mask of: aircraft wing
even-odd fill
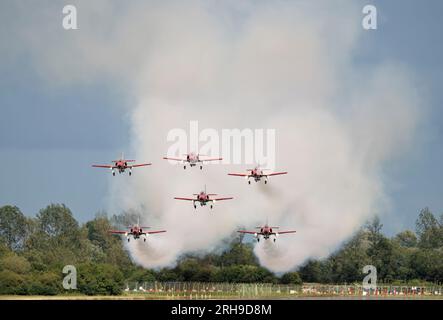
[[[130,168],[139,167],[152,165],[152,163],[145,163],[143,164],[138,164],[127,166]]]
[[[113,230],[109,230],[108,233],[117,234],[122,234],[131,233],[127,231]]]
[[[155,231],[143,232],[146,234],[152,234],[163,233],[167,231],[165,230],[159,230]]]
[[[290,230],[292,231],[288,231],[276,232],[279,234],[296,233],[296,231],[294,230]]]
[[[110,169],[115,167],[116,166],[108,165],[92,165],[92,167],[101,168],[106,168]]]
[[[174,199],[179,200],[193,201],[197,201],[197,199],[193,198],[176,197],[174,197]]]
[[[236,232],[247,234],[261,234],[260,232],[252,231],[251,231],[240,230]]]
[[[210,199],[210,201],[214,201],[229,200],[234,198],[232,197],[221,197],[223,198],[218,198]]]
[[[250,176],[250,174],[238,173],[228,173],[228,175],[233,176],[239,176],[243,177]]]
[[[289,173],[287,172],[274,172],[276,173],[264,174],[264,176],[270,176],[281,175]]]
[[[199,160],[203,162],[210,161],[219,161],[224,159],[222,158],[210,158],[206,159],[201,159]]]
[[[186,161],[186,159],[180,158],[165,157],[162,158],[166,160],[181,161]]]

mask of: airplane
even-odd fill
[[[145,231],[145,229],[149,229],[151,227],[146,227],[140,226],[138,221],[138,223],[132,226],[129,226],[127,231],[115,230],[109,230],[108,232],[112,234],[124,234],[127,239],[128,243],[130,241],[130,237],[132,234],[133,239],[136,240],[140,238],[141,237],[143,237],[145,243],[149,234],[152,234],[163,233],[167,231],[165,230],[149,231]]]
[[[272,230],[277,229],[279,229],[279,227],[274,227],[270,226],[269,227],[267,223],[265,225],[260,227],[256,227],[256,229],[260,229],[260,231],[259,232],[255,231],[249,231],[241,230],[237,231],[240,233],[247,234],[253,234],[257,241],[258,243],[260,240],[260,236],[263,236],[264,239],[267,240],[272,236],[274,236],[273,241],[275,242],[277,237],[281,234],[294,233],[297,231],[293,230],[276,232]]]
[[[163,157],[163,159],[168,160],[178,161],[184,163],[184,169],[186,169],[186,163],[187,163],[192,167],[196,166],[199,162],[200,164],[200,170],[202,170],[203,164],[205,162],[213,161],[217,161],[224,160],[221,158],[213,158],[203,159],[199,158],[203,155],[190,152],[192,153],[184,154],[185,158],[181,158]]]
[[[147,163],[139,164],[128,165],[129,162],[135,162],[135,160],[130,160],[124,159],[124,156],[122,152],[121,158],[117,160],[115,160],[111,161],[115,164],[111,165],[92,165],[92,167],[101,168],[107,168],[112,170],[112,175],[115,176],[115,169],[117,169],[119,173],[119,174],[124,173],[126,169],[129,169],[129,176],[133,175],[132,174],[132,168],[146,166],[151,165],[151,163]]]
[[[210,198],[213,196],[217,196],[217,194],[212,194],[206,193],[206,187],[205,185],[205,190],[197,194],[192,194],[196,197],[192,198],[176,197],[173,199],[180,200],[192,201],[195,209],[197,208],[196,202],[200,202],[200,206],[205,206],[209,202],[211,203],[209,208],[213,209],[213,205],[214,205],[216,201],[227,200],[233,199],[233,197],[232,197]]]
[[[269,169],[262,169],[258,166],[254,167],[256,168],[251,169],[247,169],[248,173],[228,173],[228,175],[233,176],[239,176],[247,178],[248,184],[251,184],[250,178],[252,178],[257,182],[264,178],[264,183],[267,184],[268,177],[271,176],[287,174],[289,172],[281,172],[265,173],[264,171]]]

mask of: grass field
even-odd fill
[[[135,283],[128,285],[122,294],[117,296],[103,295],[88,296],[74,292],[53,296],[42,296],[8,295],[0,296],[0,300],[203,300],[226,299],[245,299],[250,300],[273,299],[296,300],[305,299],[382,300],[388,299],[403,300],[443,300],[443,287],[439,285],[426,285],[418,286],[404,285],[400,286],[388,285],[378,285],[376,290],[365,290],[360,284],[346,285],[330,285],[314,283],[299,285],[288,285],[260,283],[212,283],[190,282],[151,282],[149,283]]]
[[[331,295],[297,295],[287,296],[283,295],[252,297],[240,297],[236,295],[199,295],[160,295],[138,294],[124,294],[117,296],[112,296],[100,295],[96,296],[78,295],[37,296],[30,296],[8,295],[0,296],[0,300],[237,300],[241,299],[242,300],[443,300],[443,295],[416,295],[412,296],[388,295],[369,296]]]

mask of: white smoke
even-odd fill
[[[262,265],[277,273],[290,270],[311,257],[326,257],[370,217],[381,212],[388,202],[383,187],[382,166],[410,144],[417,123],[419,102],[408,71],[395,63],[381,62],[369,69],[353,62],[366,31],[361,28],[361,6],[354,1],[326,2],[299,1],[295,2],[208,2],[204,1],[155,3],[149,2],[132,2],[124,8],[104,2],[79,2],[79,29],[66,40],[61,33],[47,30],[51,44],[32,41],[34,54],[45,73],[65,81],[90,81],[99,75],[114,76],[128,91],[136,105],[130,109],[132,128],[132,150],[139,161],[153,161],[153,166],[135,171],[130,179],[112,179],[110,208],[143,210],[145,222],[156,228],[167,229],[168,233],[151,236],[147,243],[132,243],[128,246],[136,262],[146,267],[172,266],[184,252],[210,252],[240,226],[252,228],[267,221],[284,229],[297,229],[296,235],[281,235],[277,241],[257,244],[254,251]],[[269,178],[269,185],[247,184],[242,178],[227,177],[226,172],[244,170],[244,166],[213,165],[186,171],[161,159],[168,151],[167,132],[174,128],[188,128],[190,120],[198,120],[201,128],[267,128],[276,129],[276,170],[289,170],[289,175]],[[234,196],[235,200],[217,203],[214,209],[199,208],[195,211],[191,204],[173,200],[173,196],[188,196],[201,190],[206,183],[208,192]],[[25,32],[25,39],[35,39]]]

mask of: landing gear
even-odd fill
[[[146,238],[144,238],[144,242],[146,242]]]
[[[210,205],[210,209],[213,209],[213,205]]]
[[[200,166],[200,170],[202,170],[202,166]]]
[[[184,171],[186,168],[186,166],[184,166]]]
[[[194,205],[194,209],[198,208],[197,207],[195,203]]]
[[[112,175],[115,176],[115,172],[113,170]]]
[[[274,237],[273,241],[276,242],[276,239]]]
[[[128,238],[127,241],[130,242],[130,238]]]
[[[264,183],[267,184],[267,180],[265,180]]]
[[[251,181],[249,179],[248,182],[249,186],[251,183]]]
[[[260,238],[257,238],[257,242],[260,242]]]
[[[131,170],[130,172],[129,170],[129,176],[133,175],[132,174]]]

